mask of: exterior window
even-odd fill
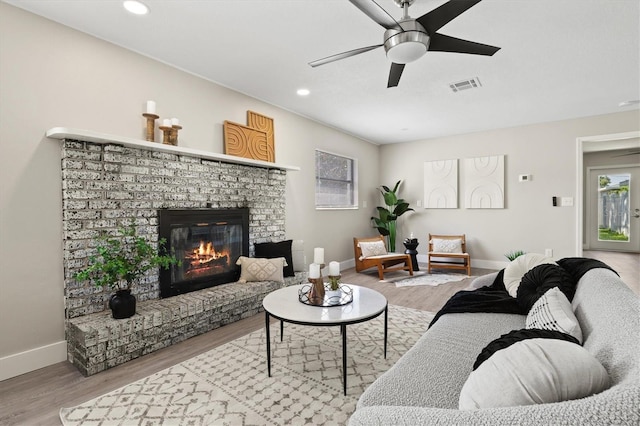
[[[316,180],[315,203],[317,209],[350,209],[357,208],[357,164],[355,159],[342,156],[318,150],[316,150]]]

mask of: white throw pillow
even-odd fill
[[[541,264],[557,264],[552,259],[537,253],[527,253],[520,256],[508,264],[504,271],[503,281],[506,289],[512,297],[516,298],[518,288],[523,277],[528,271]]]
[[[534,328],[539,329],[554,330],[569,334],[574,337],[581,343],[583,338],[580,326],[577,319],[573,313],[571,304],[567,298],[558,287],[553,287],[537,300],[528,313],[525,326],[528,330]]]
[[[249,258],[242,255],[235,264],[241,266],[241,275],[238,281],[242,283],[258,281],[273,281],[283,283],[284,281],[283,270],[287,263],[284,257],[274,258]]]
[[[535,338],[520,341],[504,349],[499,350],[472,372],[462,388],[459,401],[459,408],[463,410],[527,405],[557,402],[581,398],[600,392],[608,388],[609,380],[607,372],[594,356],[582,347],[574,343],[556,339]]]
[[[434,238],[431,240],[432,246],[432,251],[442,253],[462,253],[462,243],[461,239],[440,239]]]
[[[366,258],[372,256],[386,255],[387,253],[386,248],[383,241],[379,240],[380,241],[364,241],[358,242],[362,252],[362,258]]]

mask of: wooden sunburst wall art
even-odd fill
[[[247,126],[227,121],[223,124],[224,137],[225,154],[266,161],[271,162],[275,162],[275,152],[274,129],[273,119],[248,110],[247,115]]]

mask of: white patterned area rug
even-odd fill
[[[386,360],[383,354],[384,314],[370,321],[347,326],[347,395],[343,396],[342,373],[342,347],[339,327],[312,327],[284,323],[284,341],[280,342],[279,323],[271,324],[272,376],[267,378],[265,330],[261,329],[169,368],[75,407],[60,409],[60,417],[64,425],[102,426],[111,425],[308,425],[344,425],[355,409],[356,402],[364,389],[398,360],[422,335],[433,317],[433,313],[390,305],[388,317],[388,352]]]
[[[424,274],[411,277],[406,277],[402,279],[392,281],[397,287],[418,286],[436,286],[451,282],[458,282],[471,277],[463,274]]]

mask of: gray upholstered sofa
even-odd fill
[[[524,328],[526,316],[515,314],[487,313],[454,313],[443,315],[391,369],[380,377],[363,393],[349,422],[349,426],[454,424],[459,425],[554,425],[561,424],[602,425],[640,425],[640,300],[612,271],[597,267],[584,274],[578,283],[571,306],[583,332],[583,347],[603,365],[609,375],[611,386],[603,392],[579,399],[555,403],[472,410],[459,410],[459,397],[477,356],[489,342],[512,330]],[[496,274],[477,278],[479,284],[491,283]]]

